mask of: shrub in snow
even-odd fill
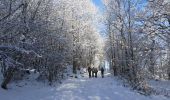
[[[7,85],[11,80],[13,77],[13,80],[21,80],[25,75],[30,74],[29,70],[22,69],[26,66],[25,65],[22,61],[21,59],[26,58],[30,60],[32,60],[28,58],[30,58],[41,57],[38,54],[33,51],[28,51],[24,49],[13,46],[0,46],[0,58],[2,65],[1,72],[3,73],[4,79],[1,85],[2,88],[7,89]]]

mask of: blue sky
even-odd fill
[[[98,9],[99,7],[99,15],[100,13],[102,17],[102,13],[104,12],[104,8],[103,10],[104,6],[102,2],[102,0],[92,0],[94,4],[95,4]],[[103,23],[98,23],[98,24],[97,28],[102,36],[106,35],[104,33],[105,27]]]
[[[103,6],[104,8],[102,1],[103,0],[92,0],[95,5],[99,8],[99,10],[103,11]],[[140,3],[139,1],[140,4],[138,4],[140,10],[142,8],[140,7],[146,5],[147,0],[140,0]]]
[[[100,10],[102,10],[103,6],[102,0],[92,0],[97,7],[99,7]]]

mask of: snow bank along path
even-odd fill
[[[0,100],[167,100],[169,99],[163,96],[147,96],[147,97],[134,92],[129,89],[122,86],[118,84],[118,82],[112,77],[108,74],[107,75],[105,78],[101,78],[99,74],[99,77],[97,78],[91,78],[90,80],[86,74],[85,77],[77,78],[70,78],[66,80],[60,85],[56,87],[52,87],[43,85],[33,85],[35,86],[30,85],[26,85],[22,87],[11,86],[11,87],[12,88],[7,91],[0,89]]]

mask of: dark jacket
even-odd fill
[[[91,67],[88,67],[88,72],[91,72],[92,71]]]
[[[102,74],[104,72],[104,68],[102,66],[101,71]]]

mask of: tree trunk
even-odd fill
[[[7,85],[11,80],[13,76],[13,74],[15,70],[14,68],[8,68],[6,72],[5,71],[5,76],[3,81],[1,85],[1,86],[3,89],[7,89]]]

